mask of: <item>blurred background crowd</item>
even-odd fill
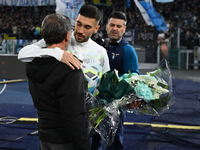
[[[180,30],[180,45],[188,48],[189,49],[193,48],[193,46],[200,46],[200,9],[199,0],[176,0],[172,3],[157,3],[153,1],[153,5],[156,11],[162,15],[169,29],[165,34],[165,38],[170,38],[170,32],[177,29],[179,26]],[[0,33],[2,37],[5,34],[7,34],[10,36],[15,36],[19,39],[41,39],[40,32],[40,26],[41,22],[46,15],[55,12],[56,6],[46,6],[24,7],[17,7],[1,6],[0,13]],[[102,14],[109,14],[113,9],[118,10],[124,11],[127,15],[128,22],[127,29],[140,29],[144,30],[153,28],[155,27],[147,26],[139,10],[135,5],[133,1],[131,3],[131,8],[126,9],[124,6],[124,1],[118,2],[113,1],[113,6],[110,7],[106,6],[97,6],[102,10]],[[102,15],[104,16],[101,22],[101,26],[100,30],[105,30],[105,25],[107,20],[106,15]],[[85,1],[88,3],[92,3],[91,1]]]
[[[96,4],[94,0],[85,0],[85,3],[94,4],[102,11],[102,19],[100,23],[100,28],[97,34],[95,34],[91,39],[98,41],[99,37],[103,39],[107,37],[105,29],[108,15],[114,10],[119,10],[125,12],[127,16],[127,29],[125,35],[126,40],[132,45],[133,45],[138,55],[139,61],[141,63],[158,63],[163,58],[168,57],[170,62],[171,67],[178,68],[184,67],[189,65],[189,68],[200,68],[200,9],[199,0],[174,0],[174,2],[166,3],[159,3],[154,0],[152,0],[153,6],[157,13],[162,15],[168,28],[166,32],[159,31],[153,26],[148,26],[145,22],[138,8],[133,0],[126,0],[121,1],[117,0],[109,0],[113,3],[109,5]],[[18,6],[1,6],[0,13],[0,53],[5,54],[17,54],[21,48],[38,40],[41,39],[40,26],[42,21],[47,14],[56,13],[56,2],[54,5],[42,6],[28,6],[24,7]],[[184,50],[181,53],[180,50]],[[130,5],[128,6],[128,1]]]

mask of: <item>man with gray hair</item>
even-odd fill
[[[88,128],[88,120],[86,107],[85,100],[85,96],[88,91],[87,84],[82,70],[78,69],[72,69],[67,65],[61,62],[50,56],[44,57],[36,57],[30,62],[26,64],[26,72],[29,82],[29,89],[33,100],[34,106],[37,110],[38,114],[38,127],[39,137],[41,145],[41,150],[90,150],[90,144]],[[41,30],[42,35],[46,44],[47,48],[63,50],[64,52],[70,41],[71,35],[71,24],[69,18],[65,16],[57,14],[50,14],[45,17],[42,23]]]
[[[33,58],[38,57],[42,57],[51,56],[62,62],[67,64],[67,65],[76,67],[74,59],[73,60],[65,55],[70,53],[73,54],[82,61],[82,69],[85,76],[88,82],[88,91],[95,96],[98,94],[98,89],[97,89],[100,84],[102,75],[110,70],[109,61],[106,49],[99,45],[91,39],[91,36],[97,32],[100,26],[99,24],[101,17],[101,12],[95,5],[86,4],[81,7],[78,15],[75,21],[75,28],[72,33],[71,40],[69,44],[64,52],[60,50],[52,48],[43,48],[47,46],[43,39],[31,45],[26,46],[20,50],[18,57],[22,62],[31,62]]]

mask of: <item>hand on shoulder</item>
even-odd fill
[[[74,70],[75,68],[80,69],[81,69],[81,62],[71,53],[67,51],[64,51],[63,56],[62,54],[61,62],[65,63],[66,64],[71,68]]]

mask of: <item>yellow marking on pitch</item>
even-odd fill
[[[164,128],[179,129],[194,130],[200,130],[200,126],[194,126],[180,125],[166,124],[167,125],[161,124],[146,123],[130,122],[124,122],[124,125],[139,125],[150,126],[154,128]],[[38,122],[38,118],[21,118],[17,119],[17,121],[29,121]]]
[[[21,118],[17,119],[17,121],[29,121],[38,122],[38,118]]]
[[[0,84],[6,84],[10,83],[23,82],[28,81],[25,79],[18,79],[14,80],[10,80],[4,81],[0,81]]]
[[[157,124],[147,123],[143,123],[129,122],[124,122],[124,125],[139,125],[150,126],[156,128],[167,128],[176,129],[180,129],[195,130],[200,130],[200,126],[194,126],[180,125],[166,124],[167,125],[161,124]]]

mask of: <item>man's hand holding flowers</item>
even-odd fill
[[[146,74],[147,75],[140,75],[133,73],[125,74],[120,77],[118,77],[116,72],[111,71],[103,75],[101,83],[99,89],[99,95],[95,99],[97,105],[90,107],[90,115],[93,128],[97,133],[99,133],[102,138],[106,141],[107,145],[111,144],[116,132],[118,124],[119,118],[118,110],[120,106],[122,108],[128,108],[129,113],[131,109],[131,111],[137,114],[155,115],[159,115],[165,111],[171,105],[172,85],[171,77],[171,73],[168,66],[167,62],[165,60],[163,69],[163,65],[154,71]],[[90,103],[95,103],[92,101],[87,101]]]
[[[140,100],[134,99],[136,100],[132,101],[128,104],[127,103],[127,108],[131,109],[136,108],[138,108],[146,103],[145,102],[144,100]]]

